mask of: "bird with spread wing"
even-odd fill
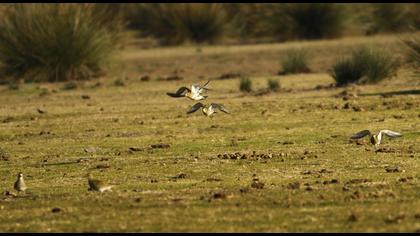
[[[389,137],[393,138],[402,136],[403,135],[399,133],[394,131],[388,130],[380,130],[380,132],[376,135],[377,134],[373,134],[368,130],[363,130],[351,136],[351,139],[359,139],[369,135],[371,144],[377,147],[379,146],[382,140],[382,136],[383,134]]]
[[[216,114],[218,109],[219,110],[225,113],[230,114],[228,110],[222,105],[220,104],[212,103],[209,105],[204,105],[203,103],[199,102],[192,106],[187,112],[187,114],[190,114],[195,112],[201,108],[202,110],[203,115],[207,116],[208,117],[214,114],[215,112]]]
[[[167,95],[173,97],[177,98],[182,97],[186,97],[195,101],[205,100],[203,99],[207,98],[207,96],[203,96],[202,93],[207,90],[209,90],[210,89],[206,87],[210,81],[207,81],[203,86],[197,85],[192,85],[190,89],[184,86],[179,88],[175,93],[167,92]]]

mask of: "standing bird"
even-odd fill
[[[375,146],[376,148],[380,145],[382,138],[382,134],[384,134],[389,137],[393,138],[403,136],[400,133],[389,130],[381,130],[377,135],[373,134],[368,130],[363,130],[351,136],[351,139],[359,139],[364,137],[365,136],[369,135],[371,144]]]
[[[193,113],[199,109],[202,108],[202,111],[204,115],[208,117],[212,115],[213,113],[217,113],[217,109],[225,113],[230,114],[223,105],[212,103],[209,105],[205,105],[200,102],[192,106],[188,112],[187,110],[187,114],[189,114]]]
[[[15,183],[14,184],[14,189],[19,192],[21,191],[25,191],[27,188],[27,187],[24,181],[22,172],[19,172],[17,176],[17,179]]]
[[[209,90],[206,86],[210,81],[209,81],[202,86],[198,85],[192,85],[190,89],[186,87],[182,87],[178,89],[175,93],[172,93],[168,92],[167,95],[169,96],[178,98],[179,97],[186,97],[196,101],[204,100],[204,99],[208,97],[201,94],[205,91],[203,90]]]
[[[89,187],[88,191],[98,191],[102,193],[102,192],[107,191],[111,191],[111,188],[115,186],[111,185],[108,185],[106,184],[102,181],[95,179],[93,179],[91,174],[90,173],[87,175],[88,179],[88,183]]]

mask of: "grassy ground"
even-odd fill
[[[122,62],[108,77],[98,81],[80,82],[77,89],[62,90],[63,84],[23,84],[18,91],[0,87],[0,147],[2,151],[0,162],[0,232],[182,232],[347,232],[420,232],[420,184],[419,163],[420,119],[419,78],[413,76],[410,70],[402,69],[396,78],[375,85],[315,89],[319,85],[327,86],[334,81],[326,72],[341,52],[344,56],[357,45],[372,44],[402,54],[398,38],[391,36],[372,37],[288,44],[204,47],[198,50],[194,47],[154,49],[141,50],[131,45],[122,54]],[[205,117],[199,112],[189,115],[184,114],[193,101],[168,97],[165,93],[192,83],[203,83],[211,79],[208,102],[223,103],[232,114],[217,114],[212,118]],[[312,53],[311,74],[277,76],[283,51],[292,47],[305,47]],[[278,78],[283,88],[281,92],[258,96],[239,92],[239,79],[215,80],[224,73],[238,73],[251,78],[255,89],[266,87],[267,78]],[[401,139],[385,139],[380,152],[376,152],[366,139],[358,143],[349,141],[349,136],[363,129],[390,129],[405,134]],[[98,193],[88,191],[86,175],[90,172],[100,179],[116,185],[113,192]],[[13,183],[19,170],[24,173],[28,191],[14,196]],[[335,96],[344,90],[358,95],[347,100]],[[182,81],[168,81],[159,79],[172,75],[182,76]],[[169,148],[152,148],[151,144],[169,144]],[[228,155],[240,152],[244,159],[236,159]],[[143,75],[150,75],[151,81],[140,81]],[[115,86],[116,78],[124,82],[125,86]],[[90,99],[82,99],[81,95],[88,95]]]

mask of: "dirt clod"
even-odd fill
[[[158,144],[152,144],[151,147],[155,149],[160,148],[168,148],[171,146],[168,144],[164,143],[160,143]]]

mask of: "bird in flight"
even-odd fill
[[[351,139],[359,139],[369,135],[371,144],[377,147],[380,145],[382,139],[382,135],[384,134],[389,137],[393,138],[403,136],[400,133],[389,130],[382,130],[376,135],[377,134],[373,134],[368,130],[363,130],[351,136]]]
[[[203,100],[208,97],[201,94],[206,90],[210,90],[205,86],[211,81],[207,81],[203,86],[197,85],[192,85],[190,89],[184,86],[179,88],[175,93],[166,92],[168,96],[179,98],[177,97],[186,97],[193,100],[198,101]]]
[[[200,102],[192,106],[187,112],[187,114],[190,114],[195,112],[201,108],[204,115],[208,117],[215,113],[217,113],[217,110],[219,110],[225,113],[230,114],[228,110],[222,105],[214,103],[212,103],[209,105],[205,105]]]

